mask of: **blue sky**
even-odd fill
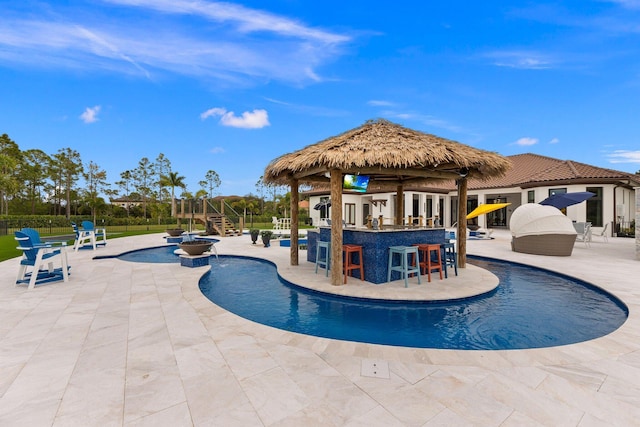
[[[401,2],[284,0],[228,2],[185,0],[72,0],[64,1],[0,0],[0,133],[7,133],[22,149],[39,148],[51,155],[66,146],[79,151],[85,164],[92,160],[105,170],[111,183],[145,156],[153,161],[162,152],[171,162],[173,171],[185,176],[189,191],[196,192],[208,169],[217,171],[223,183],[217,192],[224,195],[256,193],[255,185],[270,160],[363,124],[367,119],[384,118],[408,127],[506,155],[528,152],[630,172],[640,171],[640,0],[468,2],[405,1]]]

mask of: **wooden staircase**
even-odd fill
[[[220,214],[209,214],[208,219],[213,230],[207,230],[208,232],[215,231],[215,233],[223,237],[242,236],[242,230],[237,230],[234,225],[227,217]],[[222,232],[223,228],[224,223],[224,233]]]

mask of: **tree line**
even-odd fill
[[[50,155],[39,149],[22,150],[6,133],[0,136],[0,215],[63,215],[67,218],[80,215],[99,216],[161,218],[175,215],[170,210],[178,188],[182,190],[180,197],[185,199],[212,198],[221,183],[219,175],[213,170],[209,170],[199,184],[201,188],[194,193],[187,191],[184,176],[172,170],[170,161],[162,152],[152,161],[146,157],[141,158],[135,168],[121,172],[118,180],[112,183],[108,181],[107,174],[95,161],[83,162],[80,153],[70,148],[61,148],[54,154]],[[287,207],[288,195],[277,194],[283,188],[265,185],[261,177],[256,186],[260,196],[250,195],[232,200],[234,209],[253,214],[264,213],[269,209],[274,213]],[[112,200],[117,198],[124,199],[126,208],[106,202],[101,195],[105,195]],[[272,202],[265,202],[264,196],[274,195]]]

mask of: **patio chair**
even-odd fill
[[[15,285],[28,284],[28,289],[32,289],[37,285],[59,280],[68,281],[69,268],[67,260],[66,249],[66,242],[42,242],[38,232],[33,229],[23,229],[20,231],[15,231],[15,238],[19,245],[16,249],[23,250],[23,257],[21,261]],[[59,256],[61,268],[54,268],[53,263],[53,258]],[[27,273],[27,267],[32,267],[31,271]],[[47,263],[47,269],[41,268]],[[56,249],[55,245],[59,245]]]
[[[468,229],[469,237],[471,238],[480,239],[484,239],[488,240],[493,238],[491,236],[493,232],[493,229],[487,229],[479,228],[476,230],[472,230]]]
[[[95,251],[98,245],[106,245],[106,229],[102,228],[95,228],[93,222],[89,221],[82,221],[82,228],[78,228],[76,224],[72,222],[72,226],[76,234],[76,239],[74,243],[74,250],[77,252],[79,248],[83,247],[89,243]]]
[[[100,245],[105,246],[107,237],[106,228],[96,228],[93,222],[89,221],[82,221],[82,228],[87,231],[89,231],[93,233],[95,237],[95,241],[94,250],[96,245]]]
[[[74,243],[73,248],[76,251],[81,247],[87,244],[93,244],[91,234],[89,231],[82,230],[78,227],[76,223],[72,222],[71,224],[75,234],[75,239]]]
[[[577,233],[576,240],[578,242],[584,242],[587,247],[590,247],[591,235],[591,222],[577,222],[573,224],[575,229]]]
[[[599,233],[594,234],[594,236],[602,238],[603,242],[608,243],[608,237],[607,230],[609,223],[606,223],[603,228],[601,232]]]

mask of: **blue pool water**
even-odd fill
[[[167,245],[169,246],[164,246],[139,250],[130,251],[120,255],[116,258],[123,260],[133,262],[156,263],[179,263],[179,257],[174,252],[178,249],[178,245]]]
[[[414,303],[382,302],[333,296],[311,291],[285,282],[278,278],[275,266],[267,261],[245,257],[222,256],[210,259],[211,270],[201,278],[200,287],[204,295],[214,303],[244,318],[273,327],[309,335],[352,341],[410,347],[453,349],[515,349],[549,347],[574,343],[601,337],[615,330],[625,322],[629,311],[617,298],[584,282],[536,268],[484,258],[469,257],[468,262],[491,271],[500,278],[500,286],[492,293],[482,297],[448,303]],[[177,262],[173,249],[159,248],[126,254],[120,258],[147,262],[156,256],[168,260],[162,262]]]

